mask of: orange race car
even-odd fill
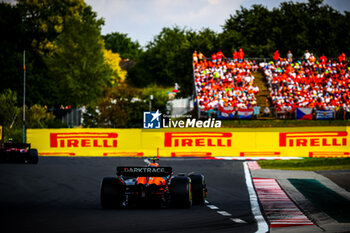
[[[204,204],[207,193],[205,180],[203,175],[191,173],[174,175],[171,167],[162,167],[155,161],[159,158],[153,158],[146,167],[139,167],[129,166],[117,167],[117,177],[107,177],[103,178],[101,188],[101,206],[104,208],[115,208],[140,206],[163,207],[189,208],[194,204]]]

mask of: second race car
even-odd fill
[[[2,147],[0,149],[0,162],[5,163],[20,163],[37,164],[38,162],[38,153],[37,149],[31,148],[31,144],[25,143],[15,143],[11,142],[9,143],[4,143]]]

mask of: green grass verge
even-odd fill
[[[223,120],[222,123],[222,127],[227,128],[260,128],[283,127],[295,127],[316,126],[350,126],[350,121],[348,120],[311,120],[313,121],[307,120]]]
[[[305,170],[309,171],[332,170],[341,170],[350,169],[350,158],[306,158],[308,159],[290,160],[270,160],[258,161],[261,168],[268,169],[293,170]]]
[[[332,218],[341,223],[350,223],[350,201],[329,188],[321,183],[315,179],[288,179],[290,183],[302,193],[304,197],[306,197],[315,207],[328,215]]]

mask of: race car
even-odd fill
[[[207,194],[207,190],[204,176],[200,174],[196,174],[192,173],[188,174],[180,174],[174,175],[171,167],[160,167],[158,163],[154,162],[159,159],[153,158],[151,163],[144,167],[127,166],[117,167],[117,177],[104,177],[102,181],[101,188],[100,199],[102,208],[109,209],[113,208],[134,207],[140,206],[186,208],[190,208],[192,204],[197,205],[204,204]]]
[[[37,164],[38,162],[38,153],[37,149],[33,149],[31,148],[31,144],[25,143],[15,143],[9,142],[11,143],[4,143],[0,149],[0,162],[3,163],[20,163]]]

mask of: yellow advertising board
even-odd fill
[[[3,132],[2,131],[2,126],[0,124],[0,141],[2,141],[2,136]]]
[[[84,129],[80,128],[72,129],[27,129],[27,135],[28,141],[33,147],[38,149],[40,155],[47,156],[155,156],[159,148],[159,155],[165,157],[221,157],[225,156],[234,157],[350,157],[349,134],[349,127],[295,127],[297,128],[239,129],[226,128],[218,129],[180,129],[176,128],[170,129]]]

